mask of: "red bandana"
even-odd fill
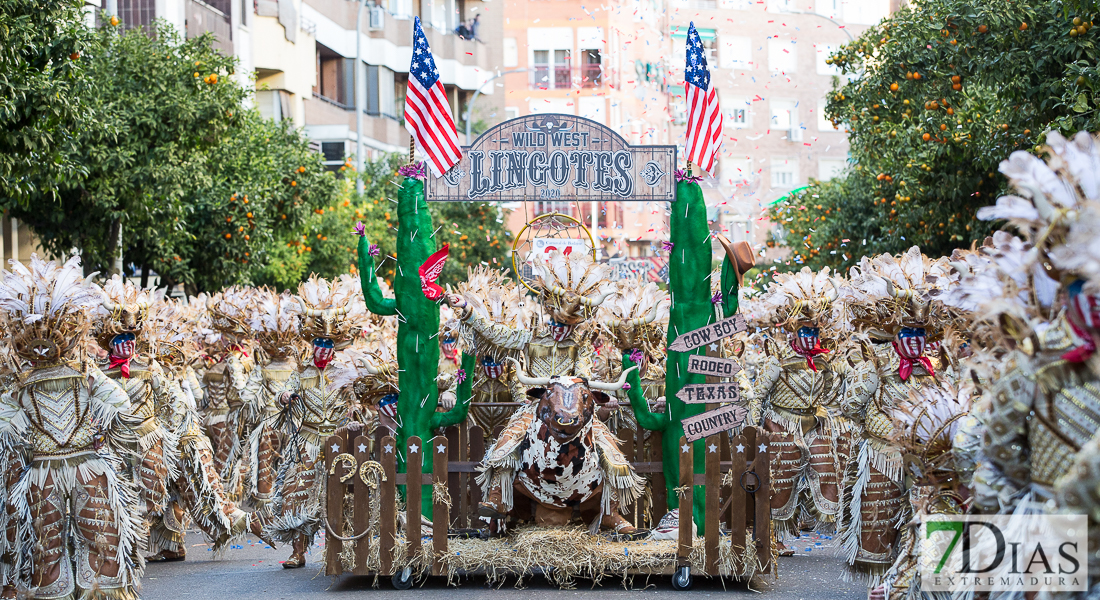
[[[335,354],[333,348],[314,347],[313,362],[314,366],[320,370],[323,370],[334,358]]]
[[[117,357],[112,355],[110,358],[109,369],[119,367],[121,376],[126,379],[130,378],[130,368],[129,366],[132,356],[126,357]]]
[[[442,297],[444,293],[444,289],[435,283],[442,271],[448,257],[449,249],[449,244],[444,244],[442,248],[428,257],[425,261],[419,268],[419,276],[421,280],[422,287],[422,291],[427,298],[434,301]]]
[[[1069,351],[1062,354],[1061,357],[1069,362],[1076,363],[1084,363],[1090,359],[1097,349],[1092,337],[1088,332],[1083,330],[1071,319],[1067,319],[1075,334],[1082,340],[1082,344]]]
[[[816,373],[817,368],[812,358],[819,354],[824,354],[831,351],[820,347],[820,338],[814,337],[805,337],[796,336],[796,338],[790,341],[790,345],[795,353],[806,358],[807,366]],[[807,341],[813,339],[813,347],[809,346]]]
[[[914,367],[918,362],[925,368],[929,375],[935,376],[935,374],[932,364],[929,358],[923,356],[923,352],[925,344],[923,336],[913,336],[915,337],[902,338],[902,344],[900,344],[896,340],[892,342],[894,348],[900,359],[898,373],[902,381],[907,381],[911,375]]]

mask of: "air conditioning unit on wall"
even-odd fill
[[[373,30],[379,30],[385,27],[385,9],[380,6],[374,6],[369,9],[369,28]]]

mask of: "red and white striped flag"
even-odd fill
[[[439,80],[439,75],[420,21],[417,16],[414,20],[413,52],[409,74],[404,116],[406,128],[414,139],[418,150],[427,157],[427,163],[435,176],[440,177],[461,160],[461,152],[457,133],[444,86]]]
[[[716,89],[710,85],[711,79],[706,59],[706,52],[693,22],[689,26],[686,53],[685,82],[688,112],[686,139],[687,161],[699,166],[708,172],[712,172],[717,154],[722,144],[723,118]]]

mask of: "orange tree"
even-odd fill
[[[1096,66],[1100,53],[1092,30],[1093,11],[1040,0],[932,0],[912,4],[870,29],[827,59],[851,79],[838,80],[827,99],[826,117],[850,131],[850,165],[843,177],[824,183],[814,182],[804,191],[769,209],[780,240],[792,249],[790,268],[852,265],[863,254],[900,251],[917,243],[930,255],[946,254],[988,234],[994,225],[974,220],[976,208],[993,203],[1006,186],[996,167],[1015,150],[1037,150],[1045,130],[1052,129],[1068,134],[1083,129],[1095,131],[1100,120],[1100,76]]]
[[[87,270],[107,270],[118,253],[120,231],[126,264],[149,265],[155,256],[174,255],[175,245],[187,237],[185,199],[191,189],[205,185],[210,178],[204,154],[218,144],[240,122],[245,91],[231,80],[235,62],[211,49],[209,36],[184,41],[169,25],[157,22],[155,37],[137,29],[122,33],[119,26],[107,24],[96,33],[81,56],[83,85],[88,89],[87,102],[96,117],[91,121],[65,123],[69,139],[58,160],[76,165],[78,173],[50,189],[44,185],[35,186],[37,194],[10,207],[12,215],[26,222],[47,250],[59,255],[77,247]]]
[[[92,40],[92,34],[84,25],[83,1],[75,0],[5,0],[0,6],[0,196],[5,207],[28,201],[34,195],[51,190],[66,180],[79,174],[79,165],[68,159],[65,151],[72,143],[71,131],[90,124],[95,115],[87,101],[82,59]]]

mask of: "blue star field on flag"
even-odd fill
[[[414,18],[413,46],[414,51],[409,72],[418,79],[424,88],[429,89],[434,86],[439,77],[439,73],[422,28],[419,16]]]
[[[687,38],[687,47],[685,73],[685,78],[687,82],[700,88],[705,91],[709,89],[711,75],[707,66],[706,53],[697,30],[692,22],[689,26]]]

